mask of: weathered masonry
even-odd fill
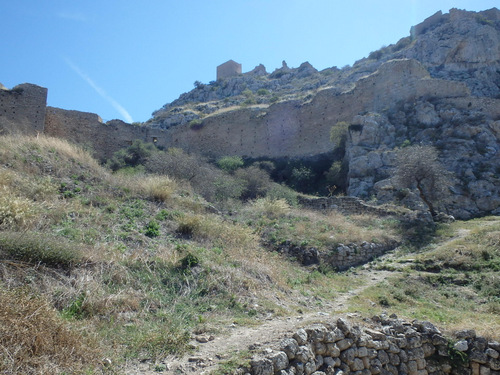
[[[230,60],[218,66],[217,67],[217,80],[223,79],[225,78],[237,76],[237,75],[242,74],[242,65],[232,60]]]

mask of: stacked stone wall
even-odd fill
[[[393,211],[374,206],[369,205],[359,198],[350,196],[342,196],[338,197],[323,197],[313,198],[299,197],[299,203],[304,207],[317,210],[336,210],[345,214],[350,214],[354,215],[363,214],[374,214],[380,216],[396,215]]]
[[[17,134],[36,135],[44,132],[44,126],[46,109],[47,93],[47,89],[33,84],[21,84],[10,90],[0,89],[0,134]]]
[[[268,354],[255,356],[252,360],[246,374],[259,375],[334,375],[375,375],[379,374],[396,375],[500,375],[500,343],[477,336],[473,330],[465,330],[457,332],[451,337],[445,335],[431,323],[420,321],[407,322],[395,317],[378,316],[373,318],[364,326],[352,325],[345,319],[341,318],[329,324],[315,324],[299,330],[291,337],[284,338],[276,349]]]
[[[165,136],[163,131],[129,124],[119,120],[114,120],[103,123],[98,115],[91,113],[59,109],[59,108],[48,107],[46,116],[45,127],[45,133],[50,136],[63,138],[75,143],[82,145],[88,148],[93,152],[95,157],[101,160],[109,159],[115,152],[132,144],[133,141],[138,139],[145,142],[156,143],[160,146],[165,145]]]

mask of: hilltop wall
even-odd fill
[[[44,132],[44,125],[46,109],[47,93],[48,89],[35,85],[26,83],[17,86],[10,90],[4,89],[0,89],[0,134],[23,134],[36,135]]]
[[[167,137],[165,141],[168,146],[180,147],[188,151],[215,157],[227,155],[238,155],[252,157],[304,157],[329,152],[333,148],[329,138],[329,133],[332,126],[340,121],[350,121],[360,113],[386,110],[398,102],[412,102],[419,98],[447,98],[468,97],[471,93],[463,83],[432,79],[426,69],[416,60],[393,60],[382,65],[378,71],[358,81],[354,89],[346,93],[338,94],[333,90],[324,90],[318,93],[311,102],[303,104],[297,101],[291,101],[275,104],[266,109],[256,108],[241,109],[208,117],[203,120],[203,126],[195,130],[186,125],[169,128],[165,133]]]

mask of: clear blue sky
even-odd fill
[[[1,31],[0,36],[0,82],[9,88],[26,81],[49,88],[48,105],[96,113],[106,120],[117,118],[127,121],[146,121],[153,111],[192,88],[195,80],[205,83],[215,80],[216,66],[230,59],[242,63],[244,73],[262,62],[270,72],[281,66],[282,59],[291,67],[297,67],[306,60],[319,70],[329,67],[350,65],[382,46],[397,42],[402,37],[409,36],[409,28],[439,10],[446,12],[451,8],[485,10],[500,5],[497,0],[299,0],[60,0],[0,0]]]

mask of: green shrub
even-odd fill
[[[252,209],[259,214],[266,216],[270,218],[277,218],[285,216],[289,214],[290,210],[290,205],[283,199],[278,199],[276,200],[268,198],[262,198],[257,200],[252,204]]]
[[[107,163],[108,167],[109,167],[114,171],[126,167],[133,167],[145,164],[149,157],[157,150],[154,144],[150,143],[146,143],[140,140],[134,140],[132,144],[128,147],[120,150],[114,153],[112,157]]]
[[[189,124],[190,129],[195,130],[201,129],[203,126],[203,121],[200,119],[194,119],[190,121]]]
[[[234,173],[235,177],[243,182],[244,189],[243,189],[241,197],[243,199],[253,199],[264,196],[270,187],[272,183],[269,174],[265,171],[255,166],[251,166],[243,169],[239,169]]]
[[[189,253],[184,257],[180,260],[181,266],[180,264],[181,269],[185,271],[189,269],[199,265],[200,263],[200,259],[196,256],[190,253]]]
[[[258,90],[257,91],[257,95],[262,96],[266,96],[270,94],[269,90],[262,88]]]
[[[266,197],[272,200],[277,200],[284,199],[289,205],[294,207],[298,206],[298,199],[297,192],[287,186],[274,183],[269,189],[266,194]]]
[[[328,185],[332,187],[336,187],[335,191],[339,191],[340,192],[344,191],[347,187],[347,182],[348,164],[344,161],[335,161],[330,168],[325,174],[326,182],[327,180]]]
[[[146,225],[145,230],[145,235],[151,238],[156,237],[158,237],[160,234],[160,227],[159,223],[155,220],[152,220]]]
[[[233,173],[236,169],[241,168],[244,164],[243,159],[239,156],[225,156],[220,158],[217,162],[218,167],[223,170],[229,173]]]
[[[38,233],[2,232],[0,235],[0,257],[7,259],[13,259],[35,264],[42,264],[53,267],[57,267],[68,268],[83,263],[84,258],[82,253],[78,247],[60,238],[56,238]]]
[[[345,149],[345,144],[347,140],[347,136],[349,127],[349,123],[348,123],[344,121],[339,121],[341,122],[337,122],[334,126],[333,125],[330,131],[330,140],[334,143],[334,147],[337,148]]]

